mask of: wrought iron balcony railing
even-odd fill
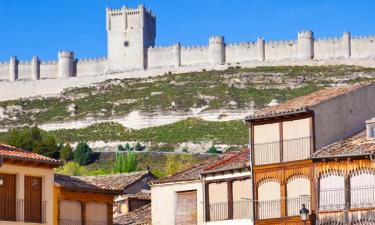
[[[0,214],[0,221],[28,222],[33,223],[39,223],[41,224],[46,222],[46,207],[47,203],[46,201],[42,201],[39,205],[30,205],[26,207],[23,199],[17,199],[14,205],[14,203],[7,206],[5,211],[1,213]]]
[[[278,141],[274,142],[264,143],[254,143],[254,159],[256,165],[260,165],[276,163],[294,161],[306,159],[310,156],[312,146],[312,137],[303,137],[301,138],[291,139]]]
[[[220,221],[234,219],[250,219],[250,207],[251,201],[249,200],[242,200],[238,201],[228,202],[223,202],[207,204],[206,207],[208,207],[209,216],[208,217],[208,222],[215,221]]]

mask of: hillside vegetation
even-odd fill
[[[375,69],[347,66],[307,67],[296,67],[284,67],[232,68],[222,71],[207,71],[179,74],[172,74],[151,78],[114,80],[105,81],[94,86],[68,89],[58,96],[52,97],[24,99],[0,102],[0,127],[10,127],[51,122],[72,121],[89,117],[98,118],[106,118],[122,116],[136,110],[144,112],[185,112],[190,111],[194,108],[204,108],[204,110],[227,109],[239,109],[262,108],[273,99],[283,101],[310,93],[322,87],[332,84],[370,80],[374,79]]]

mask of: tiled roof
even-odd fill
[[[7,159],[12,159],[24,161],[34,162],[53,165],[58,166],[62,165],[62,161],[54,159],[37,154],[15,147],[3,144],[0,144],[0,158]]]
[[[115,200],[117,202],[122,201],[129,198],[141,200],[151,200],[151,192],[152,191],[143,189],[139,192],[135,194],[127,194],[118,196]]]
[[[171,183],[191,181],[195,181],[200,179],[200,175],[204,173],[212,172],[220,170],[220,171],[225,170],[230,170],[244,167],[244,152],[230,152],[232,153],[227,153],[211,159],[209,159],[201,163],[193,165],[192,167],[176,173],[172,175],[152,182],[154,184]]]
[[[322,158],[327,158],[348,157],[361,156],[373,154],[375,153],[375,140],[367,139],[366,130],[352,136],[334,143],[317,151],[313,154],[311,158],[315,159]]]
[[[97,184],[86,181],[85,177],[75,176],[70,176],[58,174],[55,174],[54,177],[55,185],[57,185],[71,191],[81,191],[99,193],[112,194],[116,195],[122,193],[123,189],[104,188],[97,185]]]
[[[250,166],[250,162],[249,149],[245,149],[240,152],[235,154],[234,154],[226,159],[221,160],[216,163],[209,166],[202,172],[204,173],[211,173],[230,170],[239,169],[245,168]]]
[[[99,187],[106,189],[120,190],[124,190],[129,186],[139,180],[140,180],[146,176],[151,176],[148,170],[144,171],[140,171],[128,173],[116,174],[100,176],[91,176],[81,177],[79,178],[89,183],[94,184]]]
[[[134,211],[127,213],[128,214],[118,216],[113,219],[113,224],[116,225],[150,225],[151,223],[151,203],[150,203]]]
[[[328,100],[348,93],[369,85],[374,83],[370,82],[361,82],[361,83],[341,85],[340,86],[330,87],[325,88],[304,96],[299,97],[285,102],[274,106],[268,107],[254,113],[253,115],[246,117],[246,120],[251,120],[282,115],[308,111],[309,107],[319,104]]]

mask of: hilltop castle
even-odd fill
[[[364,61],[366,66],[375,66],[375,36],[357,37],[351,37],[350,32],[344,32],[340,38],[315,39],[312,31],[299,31],[296,40],[282,41],[266,41],[262,38],[258,38],[255,42],[233,43],[235,44],[226,43],[223,36],[213,36],[209,38],[207,46],[198,46],[184,47],[179,43],[163,47],[155,47],[156,27],[156,16],[142,5],[134,9],[123,7],[119,9],[106,9],[107,50],[107,58],[85,59],[75,59],[73,51],[59,51],[57,61],[41,61],[37,56],[33,56],[31,61],[20,61],[13,55],[8,62],[0,62],[0,86],[16,88],[5,84],[19,80],[26,82],[32,80],[44,80],[54,78],[65,78],[74,77],[79,78],[96,76],[96,78],[85,82],[99,82],[98,75],[125,73],[137,71],[139,77],[148,73],[148,77],[152,70],[159,74],[162,68],[165,71],[192,71],[204,68],[216,68],[222,65],[244,65],[249,66],[272,65],[322,65],[343,64],[362,65]],[[64,86],[63,79],[58,79],[62,88],[83,84],[78,81],[74,84],[71,80]],[[35,87],[35,83],[33,87],[37,91],[44,87]],[[40,94],[47,92],[41,90]]]

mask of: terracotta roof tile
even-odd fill
[[[106,189],[120,190],[124,190],[129,186],[135,182],[139,180],[140,180],[146,176],[150,176],[150,178],[154,178],[153,177],[147,170],[145,171],[140,171],[128,173],[116,174],[100,176],[92,176],[80,177],[80,179],[89,183],[94,184],[99,187]]]
[[[361,83],[341,85],[340,86],[330,87],[325,88],[304,96],[299,97],[285,102],[274,106],[268,107],[254,113],[253,115],[246,117],[246,120],[250,120],[287,114],[307,111],[310,107],[319,104],[328,100],[348,93],[369,85],[374,83],[372,82],[361,82]]]
[[[55,174],[54,177],[55,184],[56,184],[68,190],[73,191],[81,191],[99,193],[112,194],[116,195],[122,193],[123,190],[121,189],[105,188],[97,185],[97,184],[86,181],[85,177],[75,176],[70,176],[58,174]]]
[[[150,225],[151,223],[151,203],[150,203],[134,211],[127,213],[128,214],[118,216],[113,219],[113,224],[116,225]]]
[[[191,181],[195,181],[200,179],[200,175],[204,173],[213,172],[217,170],[230,170],[244,167],[244,163],[246,164],[247,157],[244,156],[246,155],[243,150],[242,152],[232,152],[224,154],[214,158],[209,159],[201,163],[193,165],[192,167],[176,173],[170,176],[157,180],[153,181],[152,184],[172,183],[181,182]]]
[[[229,170],[240,169],[245,168],[250,166],[250,158],[249,153],[250,153],[249,149],[243,149],[241,152],[233,154],[232,156],[226,159],[218,161],[216,164],[211,165],[205,169],[203,173],[210,173]]]
[[[311,158],[327,158],[344,157],[348,157],[368,155],[375,153],[375,140],[371,140],[367,139],[366,129],[363,131],[345,139],[336,142],[315,152]]]
[[[42,163],[58,166],[62,165],[62,161],[54,159],[44,156],[30,152],[26,150],[11,146],[3,144],[0,144],[0,158],[7,159],[15,159],[24,161],[28,161]]]
[[[118,196],[115,200],[117,202],[125,200],[129,198],[141,200],[151,200],[151,192],[152,191],[143,189],[139,192],[135,194],[127,194]]]

